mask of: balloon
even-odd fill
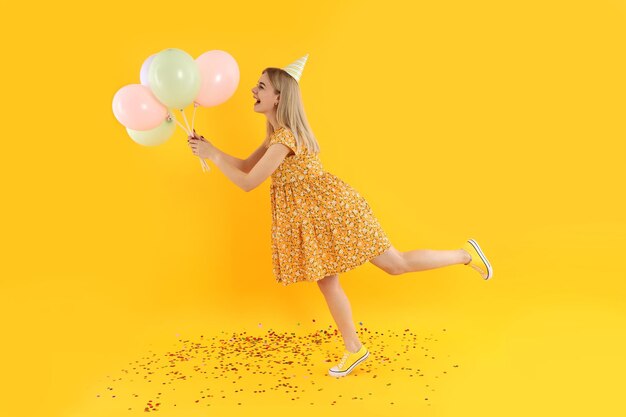
[[[215,106],[224,102],[232,96],[238,87],[240,76],[239,68],[237,63],[233,57],[227,52],[219,50],[213,50],[204,53],[196,59],[197,64],[199,68],[201,80],[201,85],[199,93],[195,98],[195,103],[204,107]]]
[[[179,109],[183,109],[193,102],[199,91],[200,87],[200,75],[198,66],[192,57],[184,51],[174,48],[169,48],[158,53],[151,62],[149,70],[149,83],[152,91],[159,101],[169,108]]]
[[[116,118],[121,124],[128,128],[135,130],[150,130],[160,125],[167,116],[169,110],[160,103],[151,91],[149,87],[139,84],[130,84],[118,90],[113,99],[113,111]]]
[[[177,125],[173,119],[166,119],[156,128],[149,130],[142,131],[126,128],[129,135],[136,143],[146,146],[157,146],[167,141],[174,133]]]
[[[153,59],[154,58],[156,54],[152,55],[146,59],[142,65],[140,73],[140,80],[142,85],[143,85],[149,86],[149,68]]]

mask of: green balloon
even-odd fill
[[[199,93],[201,86],[201,78],[199,69],[197,63],[189,54],[182,50],[174,48],[170,48],[162,51],[155,55],[150,65],[149,72],[149,85],[156,98],[168,108],[179,109],[183,109],[193,102]]]
[[[129,135],[136,143],[146,146],[156,146],[165,142],[174,134],[176,127],[176,122],[172,119],[166,119],[162,124],[157,127],[150,130],[142,131],[126,128]]]

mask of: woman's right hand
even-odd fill
[[[206,142],[206,140],[202,135],[198,135],[198,134],[195,130],[194,128],[193,130],[193,137],[195,138]]]
[[[211,158],[214,153],[215,149],[216,149],[211,142],[210,142],[201,135],[198,135],[193,128],[193,136],[188,136],[188,143],[191,148],[194,154],[202,158]]]

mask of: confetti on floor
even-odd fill
[[[445,337],[445,328],[437,338],[430,332],[379,330],[372,331],[359,322],[358,335],[360,340],[369,350],[371,356],[347,376],[337,379],[328,375],[327,370],[338,363],[344,351],[343,340],[338,330],[332,327],[301,333],[288,331],[280,332],[270,329],[260,335],[250,335],[245,332],[222,332],[218,335],[179,339],[173,348],[159,353],[150,351],[147,356],[129,363],[118,377],[107,376],[110,380],[97,397],[103,400],[120,401],[121,396],[135,404],[127,410],[142,409],[146,412],[158,411],[165,407],[176,407],[191,400],[198,405],[211,406],[219,402],[242,406],[263,400],[264,396],[282,396],[285,401],[305,401],[311,405],[324,402],[331,405],[351,401],[366,401],[383,394],[390,406],[407,400],[406,390],[410,389],[417,393],[408,400],[429,401],[427,395],[434,391],[433,381],[460,365],[447,357],[436,360],[440,355],[435,348],[438,337]],[[347,393],[358,384],[331,385],[349,378],[364,383],[356,393]],[[259,322],[256,331],[262,326]]]

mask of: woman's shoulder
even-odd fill
[[[279,134],[283,136],[285,135],[281,132],[283,131],[283,127],[278,127],[272,131],[266,139],[266,147],[274,143],[279,135]]]
[[[282,141],[286,141],[295,143],[296,141],[295,136],[289,128],[281,126],[273,131],[270,137],[270,142]]]
[[[268,146],[278,143],[282,143],[292,149],[294,153],[297,153],[297,145],[295,137],[289,128],[283,127],[281,126],[273,131],[270,137],[268,142]]]

